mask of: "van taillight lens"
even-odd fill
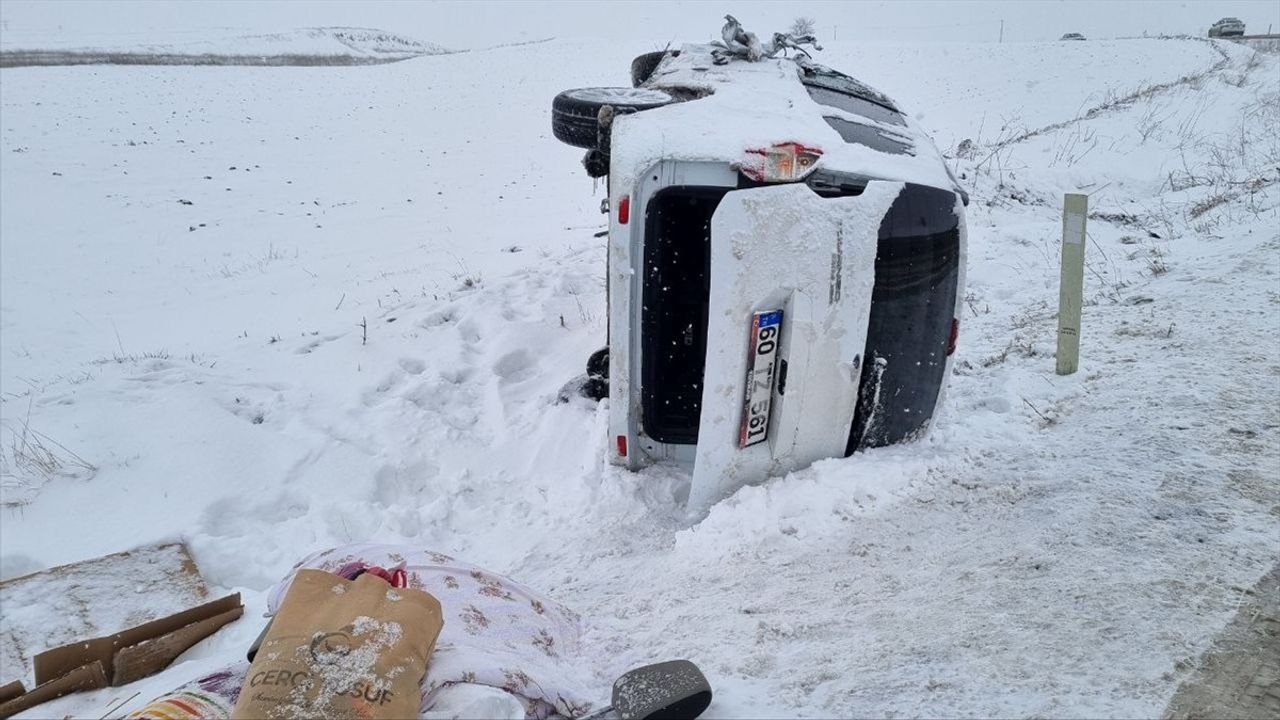
[[[630,200],[629,194],[620,200],[618,210],[618,220],[619,224],[627,224],[629,220]]]
[[[760,182],[788,182],[802,179],[812,172],[822,154],[820,149],[792,142],[778,144],[768,148],[747,149],[748,157],[741,169],[743,173],[753,180]]]
[[[618,453],[620,457],[627,457],[628,451],[627,437],[624,435],[619,435],[616,439]]]
[[[951,323],[946,355],[949,357],[954,353],[957,347],[959,328],[959,318],[953,318]]]

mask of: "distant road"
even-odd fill
[[[1261,35],[1250,35],[1232,38],[1222,38],[1229,40],[1236,41],[1242,44],[1248,45],[1256,50],[1268,52],[1280,52],[1280,34],[1265,34]]]

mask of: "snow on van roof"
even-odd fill
[[[611,182],[615,188],[630,188],[638,176],[661,159],[734,162],[744,160],[748,149],[768,147],[779,143],[795,142],[822,150],[819,168],[878,179],[916,183],[954,190],[955,186],[933,141],[908,118],[884,107],[888,99],[867,87],[866,100],[886,113],[860,113],[816,102],[800,79],[801,68],[794,59],[767,59],[757,62],[735,59],[724,65],[714,65],[710,45],[688,45],[668,55],[655,71],[647,86],[687,95],[691,90],[704,97],[615,118],[612,134]],[[860,132],[847,132],[850,122],[859,126]]]

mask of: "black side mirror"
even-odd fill
[[[687,660],[674,660],[637,668],[622,675],[613,685],[612,707],[622,720],[690,720],[701,714],[711,703],[712,691],[707,679],[695,664]]]

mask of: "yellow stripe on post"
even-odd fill
[[[1083,278],[1088,196],[1083,194],[1066,194],[1064,198],[1063,233],[1056,362],[1056,372],[1060,375],[1068,375],[1077,371],[1079,362],[1079,350],[1083,284]]]

